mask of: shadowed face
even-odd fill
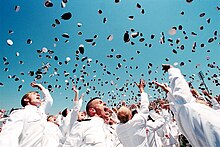
[[[58,121],[57,123],[57,118],[54,116],[52,115],[48,117],[47,120],[49,122],[51,122],[58,126],[59,126]]]
[[[36,92],[33,92],[29,93],[29,94],[27,98],[25,98],[25,101],[28,106],[29,105],[39,106],[41,103],[41,101],[40,94]]]
[[[95,99],[91,102],[90,113],[90,114],[94,116],[95,115],[105,119],[106,118],[108,118],[109,114],[108,110],[110,109],[107,107],[105,102],[104,102],[100,99]]]
[[[86,115],[86,112],[84,110],[83,112],[79,112],[78,115],[78,120],[82,120],[85,119]]]
[[[51,116],[49,117],[48,117],[47,121],[54,122],[56,122],[57,121],[55,116]]]

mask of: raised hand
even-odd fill
[[[75,93],[79,92],[76,87],[77,86],[73,85],[73,88],[72,88]]]
[[[132,109],[136,109],[137,107],[137,105],[136,104],[132,104],[129,109],[132,110]]]
[[[122,101],[121,104],[122,106],[126,106],[126,105],[125,101]]]
[[[42,85],[35,82],[31,82],[30,86],[31,84],[31,87],[36,87],[40,89],[41,90],[45,89]]]
[[[135,82],[135,83],[139,89],[141,93],[144,92],[144,88],[146,85],[146,83],[144,79],[140,79],[140,83],[139,84]]]
[[[83,99],[85,95],[85,93],[82,93],[79,99]]]
[[[152,83],[159,87],[167,93],[170,92],[170,87],[169,87],[165,84],[160,83],[155,81],[152,81]]]
[[[74,83],[72,83],[73,85],[72,89],[75,93],[74,101],[79,101],[78,94],[79,94],[79,90],[77,90],[76,85],[75,87]]]

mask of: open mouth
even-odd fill
[[[105,112],[108,112],[109,109],[106,107],[104,109]]]
[[[104,110],[106,116],[109,116],[110,115],[109,110],[109,108],[107,107],[105,107]]]

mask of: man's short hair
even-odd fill
[[[95,97],[91,99],[90,99],[86,106],[86,112],[90,117],[89,108],[93,107],[92,104],[92,102],[96,99],[102,99],[99,97]]]
[[[36,91],[31,91],[27,93],[22,97],[21,101],[21,105],[24,107],[28,104],[23,100],[29,97],[31,93],[39,93]]]
[[[131,114],[130,108],[129,110],[127,107],[123,106],[118,110],[117,114],[118,120],[119,118],[120,123],[125,123],[129,121],[129,118]]]

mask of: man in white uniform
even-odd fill
[[[88,102],[86,108],[87,115],[90,117],[90,120],[87,119],[86,121],[76,122],[73,126],[69,135],[66,140],[64,144],[64,147],[108,147],[113,145],[107,144],[110,142],[105,139],[108,139],[107,136],[108,133],[105,131],[109,131],[105,128],[105,125],[104,120],[108,118],[109,116],[108,108],[104,102],[99,98],[95,97]]]
[[[55,116],[51,115],[49,115],[47,119],[47,122],[45,126],[45,129],[42,141],[42,147],[56,147],[61,146],[60,142],[63,137],[61,132],[58,126],[60,125],[58,124]]]
[[[44,88],[41,84],[38,84],[32,81],[31,85],[32,87],[36,87],[40,89],[43,93],[44,101],[41,101],[40,95],[36,92],[29,92],[23,96],[21,100],[21,104],[24,108],[22,109],[13,111],[10,115],[9,118],[4,126],[2,131],[0,134],[0,146],[3,147],[37,147],[42,146],[42,137],[44,132],[44,128],[46,121],[46,114],[52,105],[53,101],[53,100],[48,90]]]
[[[141,94],[141,106],[139,112],[132,117],[132,113],[127,107],[123,106],[119,109],[117,114],[119,119],[120,123],[116,128],[116,130],[118,137],[120,141],[124,147],[145,147],[149,146],[148,143],[146,131],[146,125],[149,112],[148,106],[149,106],[148,96],[147,93],[144,92],[145,82],[144,80],[140,80],[140,84],[137,84]]]
[[[73,90],[75,94],[75,97],[73,103],[73,109],[70,110],[66,108],[62,113],[63,117],[64,116],[62,125],[59,127],[64,137],[67,137],[69,134],[73,125],[77,120],[78,118],[78,114],[82,106],[83,99],[84,93],[80,98],[80,99],[78,98],[79,92],[76,88],[77,87],[73,86]],[[86,116],[86,115],[87,114],[83,115]]]
[[[170,99],[174,104],[176,111],[175,115],[177,123],[181,131],[187,138],[192,145],[192,146],[199,147],[216,147],[220,146],[220,119],[218,119],[219,116],[217,111],[211,108],[206,105],[196,102],[196,100],[192,95],[190,91],[190,89],[186,81],[178,68],[174,68],[170,65],[163,65],[163,70],[168,71],[171,88],[170,92],[166,93],[168,94],[169,101]]]
[[[147,132],[148,142],[150,147],[162,147],[163,145],[163,144],[160,137],[159,137],[157,132],[165,123],[165,119],[161,116],[154,111],[156,110],[151,110],[149,113],[149,114],[147,122],[147,126],[148,134]]]

